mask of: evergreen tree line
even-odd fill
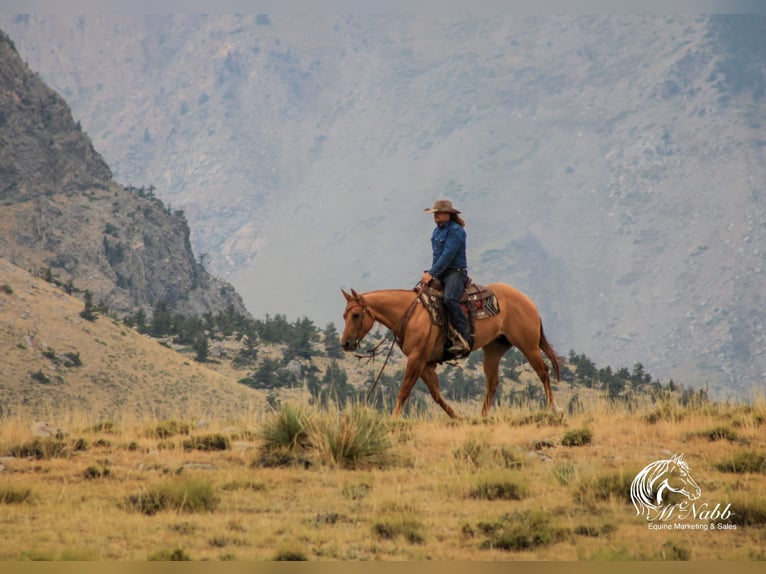
[[[240,342],[240,348],[232,360],[233,366],[240,369],[255,369],[238,382],[256,388],[274,391],[281,388],[306,388],[317,403],[324,405],[331,401],[343,405],[352,400],[363,400],[377,378],[377,385],[370,399],[375,405],[389,407],[396,396],[403,377],[403,370],[371,371],[365,385],[360,389],[350,383],[346,372],[338,360],[345,355],[339,344],[339,334],[333,322],[321,330],[307,317],[290,322],[283,313],[257,320],[241,314],[232,305],[222,311],[191,317],[175,312],[167,302],[159,301],[148,315],[143,308],[121,319],[125,324],[154,338],[192,349],[198,362],[209,361],[210,341],[236,340]],[[706,390],[685,389],[671,380],[665,385],[648,373],[640,362],[634,364],[632,370],[625,367],[614,370],[610,366],[598,367],[588,356],[570,351],[560,370],[562,382],[603,392],[611,400],[632,401],[639,395],[650,395],[655,401],[676,394],[683,405],[709,401]],[[440,374],[441,392],[447,400],[460,401],[483,398],[485,390],[485,380],[481,367],[482,351],[476,351],[458,368],[447,364]],[[524,387],[508,392],[511,404],[546,403],[543,388],[535,376]],[[518,381],[527,360],[516,348],[506,354],[500,366],[503,380]],[[85,308],[80,316],[90,321],[110,312],[103,303],[96,305],[90,292],[84,291]],[[80,292],[71,282],[63,285],[49,270],[42,269],[38,275],[69,293]],[[430,399],[424,387],[417,386],[408,408],[420,409]],[[261,345],[277,345],[282,347],[280,358],[258,356]],[[320,356],[332,359],[323,373],[312,360]]]
[[[371,369],[366,384],[360,389],[349,383],[346,371],[338,360],[344,355],[339,342],[339,334],[334,324],[330,322],[322,331],[307,317],[290,322],[282,313],[256,320],[242,315],[232,306],[218,313],[207,313],[200,317],[187,317],[173,312],[165,302],[156,304],[150,319],[140,310],[124,322],[146,334],[159,339],[170,338],[175,345],[189,345],[196,353],[196,360],[208,361],[208,341],[235,338],[241,342],[240,350],[232,360],[234,367],[255,369],[238,382],[254,388],[272,391],[282,388],[305,388],[317,404],[326,405],[330,400],[342,406],[349,401],[366,400],[366,395],[377,378],[377,386],[369,400],[381,407],[390,407],[397,394],[404,370],[389,369],[380,375],[378,369]],[[601,391],[611,400],[632,400],[639,395],[648,395],[656,399],[680,390],[682,402],[707,399],[706,391],[685,390],[671,380],[665,385],[648,373],[640,362],[629,368],[600,367],[584,354],[577,354],[572,349],[561,367],[562,383]],[[441,390],[447,400],[456,401],[479,399],[485,395],[485,379],[481,368],[482,352],[476,351],[460,366],[447,365],[440,374]],[[510,403],[545,405],[544,389],[535,376],[522,389],[509,392]],[[519,381],[521,372],[528,361],[515,347],[504,358],[500,367],[503,380]],[[419,409],[430,399],[425,388],[417,387],[409,408]],[[257,357],[260,345],[282,345],[281,357]],[[332,359],[324,372],[312,361],[320,356]]]

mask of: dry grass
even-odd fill
[[[0,291],[0,307],[3,327],[0,331],[2,382],[0,386],[0,416],[18,415],[24,417],[33,411],[38,420],[55,417],[62,422],[62,417],[73,414],[69,405],[73,405],[78,416],[88,416],[92,425],[104,418],[124,416],[148,420],[178,418],[194,413],[203,418],[214,416],[235,418],[261,410],[265,403],[262,393],[238,384],[236,376],[217,372],[182,355],[108,317],[101,316],[93,322],[82,319],[83,302],[0,258],[0,284],[9,287]],[[67,411],[61,412],[60,405],[67,405]],[[68,357],[78,357],[74,362]]]
[[[745,560],[763,558],[766,475],[741,464],[766,450],[764,427],[766,408],[763,402],[740,406],[716,405],[687,410],[680,419],[647,421],[646,412],[630,413],[610,404],[599,404],[553,424],[523,409],[500,408],[491,419],[453,422],[434,410],[418,417],[385,422],[391,456],[355,470],[315,458],[311,466],[265,467],[259,464],[267,416],[208,422],[199,429],[196,416],[173,420],[185,433],[157,435],[156,428],[169,428],[168,421],[118,420],[100,426],[83,413],[70,413],[65,424],[67,446],[81,439],[86,448],[50,458],[4,456],[32,440],[28,421],[20,417],[0,419],[1,524],[5,541],[0,550],[0,559],[159,560],[554,560],[602,559]],[[624,494],[625,485],[647,463],[683,451],[703,494],[699,502],[732,504],[737,530],[706,532],[650,531]],[[184,449],[184,442],[210,436],[226,437],[227,449]],[[589,429],[591,440],[579,446],[564,446],[563,437],[579,429]],[[710,440],[710,428],[736,427],[736,440]],[[317,411],[310,414],[319,420],[346,420],[337,411]],[[738,461],[735,473],[719,466],[727,461]]]

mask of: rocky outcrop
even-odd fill
[[[22,62],[11,40],[0,31],[0,202],[3,212],[0,228],[0,255],[20,266],[46,275],[74,290],[89,290],[113,311],[124,312],[166,301],[180,314],[200,314],[232,307],[246,314],[241,298],[230,285],[211,276],[194,256],[189,238],[190,230],[183,212],[166,207],[154,194],[153,189],[126,188],[113,181],[111,170],[75,121],[67,104]]]

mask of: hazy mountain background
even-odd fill
[[[451,198],[468,221],[470,274],[479,282],[504,281],[523,289],[539,304],[550,340],[563,354],[572,348],[606,364],[640,363],[657,376],[703,385],[724,397],[762,387],[766,374],[763,291],[766,250],[766,19],[762,16],[573,16],[477,19],[416,16],[310,16],[272,14],[196,16],[34,16],[2,14],[0,23],[29,65],[64,98],[120,183],[153,186],[163,202],[186,213],[193,247],[209,269],[233,283],[253,315],[283,313],[293,318],[305,315],[319,324],[341,320],[341,287],[361,290],[412,286],[428,263],[432,220],[421,212],[437,198]]]

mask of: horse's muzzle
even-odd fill
[[[355,351],[358,347],[360,341],[356,340],[347,339],[347,340],[342,341],[342,348],[347,352]]]

